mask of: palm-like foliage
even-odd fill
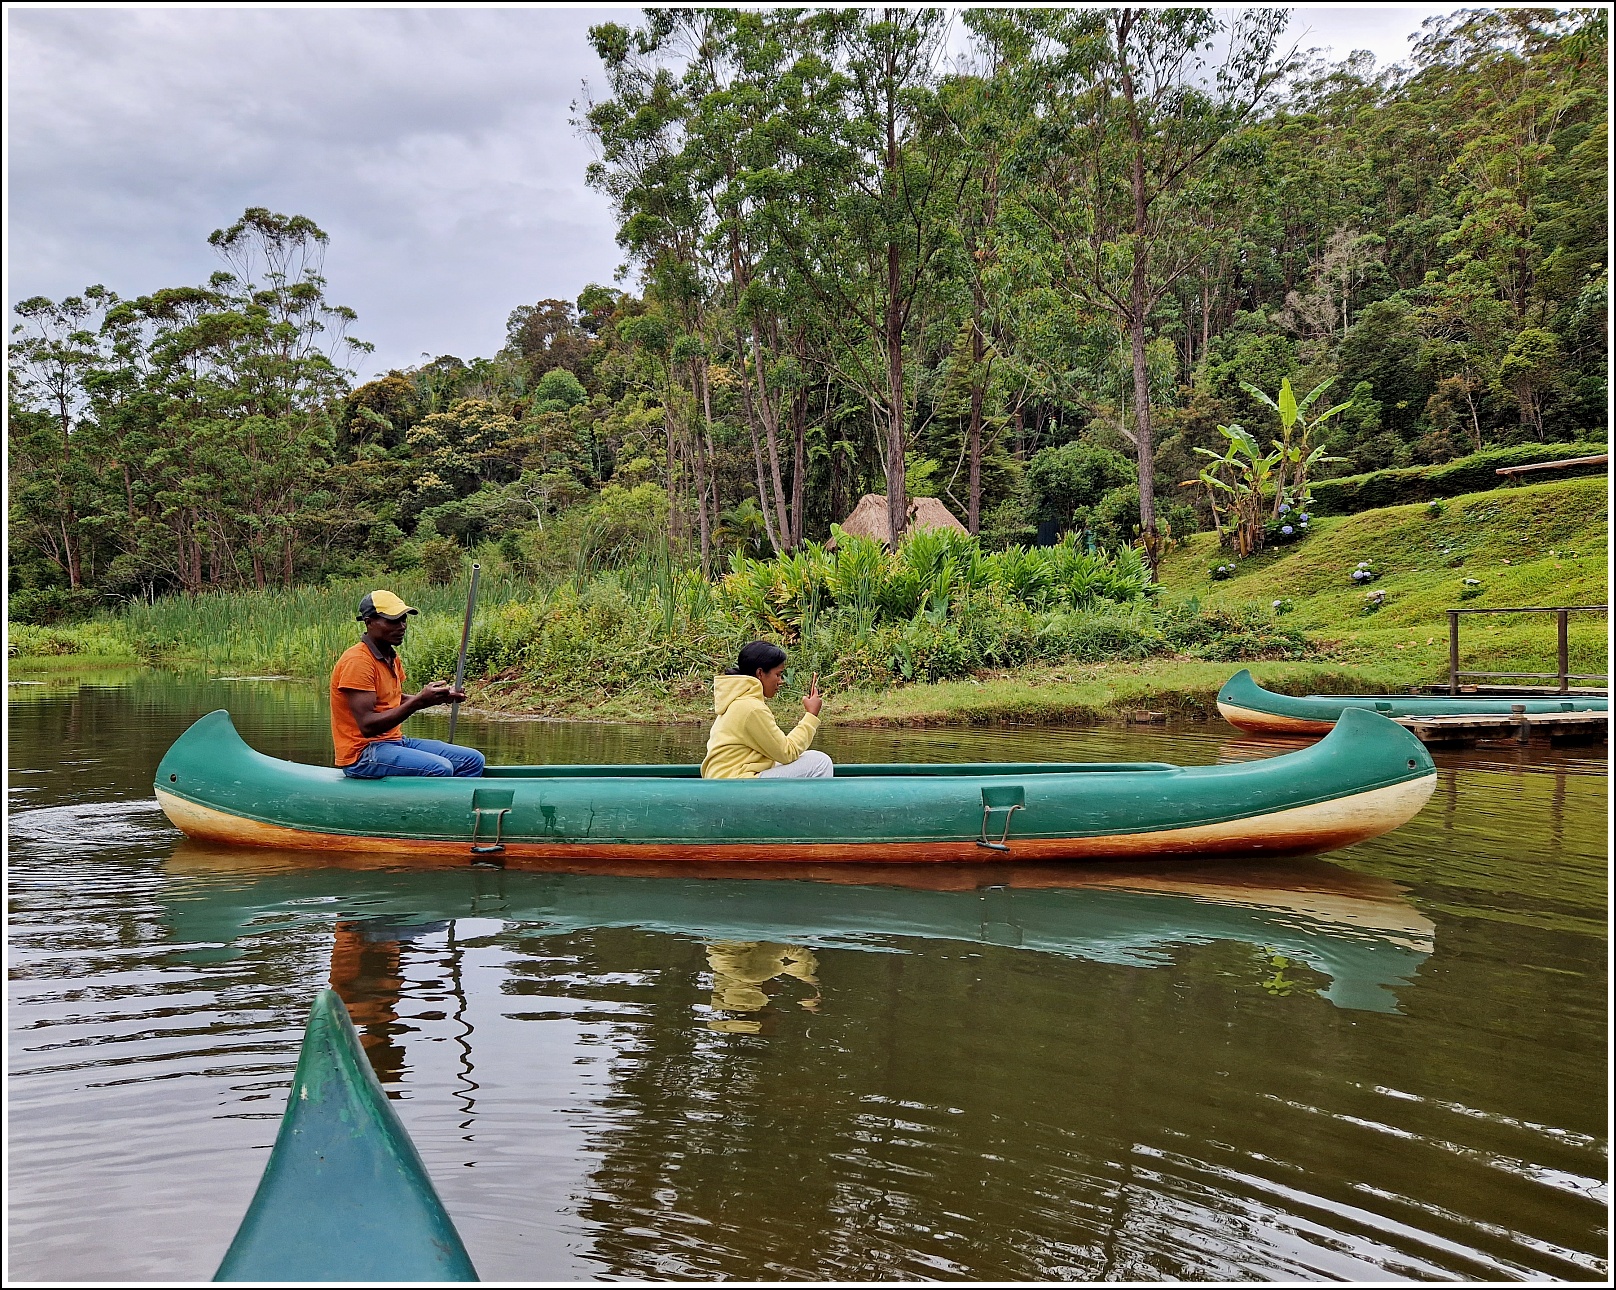
[[[1276,443],[1272,452],[1264,452],[1250,433],[1237,424],[1217,427],[1228,443],[1222,455],[1200,447],[1194,450],[1211,461],[1188,485],[1199,484],[1207,489],[1216,528],[1226,545],[1232,545],[1238,557],[1246,557],[1261,549],[1265,516],[1265,499],[1273,485],[1274,473],[1282,458],[1281,446]],[[1220,499],[1228,509],[1219,509]]]
[[[1272,515],[1277,519],[1283,506],[1304,507],[1308,500],[1308,475],[1314,465],[1342,459],[1325,455],[1325,447],[1311,442],[1314,433],[1326,422],[1351,407],[1351,401],[1333,406],[1311,419],[1307,415],[1311,407],[1334,381],[1333,377],[1322,381],[1298,403],[1288,377],[1284,377],[1276,400],[1248,382],[1241,383],[1243,389],[1275,412],[1280,422],[1281,438],[1273,443],[1278,456],[1274,469]]]
[[[895,554],[878,542],[837,531],[834,550],[810,542],[794,553],[763,562],[737,553],[717,593],[734,615],[792,641],[810,636],[820,615],[833,612],[851,621],[857,631],[925,619],[937,627],[963,616],[966,606],[1008,605],[1037,612],[1053,609],[1087,609],[1102,601],[1123,603],[1144,599],[1151,587],[1141,554],[1131,547],[1114,554],[1083,551],[1074,535],[1056,546],[985,553],[974,537],[946,531],[922,530],[905,539]]]

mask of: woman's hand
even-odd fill
[[[804,708],[810,715],[819,716],[823,703],[823,699],[819,691],[817,673],[812,675],[808,694],[802,700]]]

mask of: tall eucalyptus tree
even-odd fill
[[[1029,128],[1019,133],[1010,168],[1018,179],[1016,199],[1041,243],[1050,273],[1078,306],[1110,316],[1128,347],[1133,377],[1134,438],[1139,468],[1141,540],[1154,567],[1158,544],[1154,491],[1154,442],[1148,345],[1156,309],[1182,277],[1203,263],[1213,242],[1229,228],[1221,188],[1247,172],[1253,159],[1242,151],[1246,129],[1275,99],[1298,60],[1279,45],[1290,12],[1279,9],[1244,9],[1231,18],[1199,8],[1018,10],[1011,15],[1027,35],[1025,59],[1012,72],[1021,87]]]
[[[958,146],[947,131],[938,92],[947,19],[942,10],[879,9],[818,10],[794,17],[791,37],[798,55],[778,81],[773,116],[766,124],[773,159],[744,178],[757,203],[758,222],[797,289],[810,300],[836,374],[865,398],[881,430],[889,525],[895,539],[907,522],[905,463],[914,400],[913,349],[925,331],[929,309],[940,301],[939,281],[946,255],[957,241],[952,215],[966,176]]]

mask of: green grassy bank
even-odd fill
[[[1215,695],[1237,666],[1248,666],[1262,685],[1291,693],[1351,693],[1397,687],[1405,683],[1402,670],[1328,661],[1227,663],[1165,658],[1140,661],[1025,667],[954,680],[834,693],[828,699],[825,718],[844,724],[884,726],[982,725],[1000,721],[1030,724],[1101,721],[1147,711],[1195,718],[1215,714]],[[605,695],[593,700],[542,704],[543,716],[609,721],[708,722],[712,719],[710,681],[690,681],[661,692]],[[802,714],[795,689],[771,704],[787,729]],[[502,704],[480,709],[485,716],[512,717],[533,715],[534,707]]]
[[[1445,677],[1448,657],[1446,609],[1608,604],[1608,488],[1604,479],[1585,479],[1464,495],[1439,503],[1390,507],[1341,518],[1314,518],[1308,538],[1239,563],[1236,574],[1216,581],[1210,571],[1223,561],[1214,535],[1195,535],[1168,555],[1161,573],[1163,584],[1211,605],[1281,602],[1282,621],[1297,626],[1344,666],[1368,666],[1411,683]],[[1474,615],[1461,619],[1461,666],[1466,670],[1552,672],[1556,666],[1556,628],[1552,615]],[[1608,672],[1607,615],[1581,613],[1570,618],[1570,670],[1583,673]],[[1377,576],[1355,585],[1352,571],[1367,561]],[[1385,593],[1379,609],[1369,606],[1373,592]]]
[[[1446,676],[1446,607],[1605,603],[1607,503],[1604,480],[1551,483],[1315,520],[1305,539],[1240,563],[1226,579],[1210,571],[1228,560],[1213,535],[1195,535],[1168,553],[1154,600],[1037,610],[998,599],[964,599],[946,614],[928,610],[900,623],[825,612],[791,644],[800,670],[819,669],[835,694],[831,710],[839,721],[910,723],[1082,720],[1133,709],[1204,712],[1233,667],[1248,662],[1263,683],[1294,692],[1392,690]],[[676,570],[644,566],[543,586],[495,567],[483,580],[469,669],[474,706],[494,714],[599,719],[706,720],[711,673],[747,638],[776,633],[730,591]],[[112,664],[201,666],[209,672],[324,677],[334,656],[355,638],[354,605],[371,584],[346,583],[292,591],[172,598],[66,628],[11,626],[10,670],[17,676]],[[1469,670],[1552,671],[1555,655],[1554,622],[1547,616],[1477,616],[1464,620],[1462,663]],[[463,590],[404,576],[386,580],[424,612],[412,626],[407,655],[414,680],[450,674],[458,641]],[[1608,667],[1604,615],[1573,617],[1572,671],[1600,674]],[[1376,575],[1365,585],[1350,575],[1366,563]]]

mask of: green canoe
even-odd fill
[[[1608,711],[1608,699],[1579,696],[1567,698],[1485,698],[1476,696],[1318,695],[1295,697],[1266,691],[1244,668],[1227,681],[1216,698],[1221,716],[1240,729],[1257,734],[1306,735],[1328,734],[1345,713],[1352,711],[1375,712],[1387,717],[1417,717],[1479,715],[1509,716],[1515,706],[1522,706],[1527,714]]]
[[[259,846],[494,858],[505,865],[571,859],[874,862],[1089,859],[1160,855],[1313,854],[1378,836],[1413,817],[1434,791],[1435,765],[1414,736],[1371,712],[1350,711],[1326,740],[1285,756],[1230,765],[1181,767],[1162,763],[1030,763],[845,765],[830,779],[702,780],[695,765],[490,767],[483,778],[392,777],[376,780],[347,779],[337,769],[280,761],[253,751],[240,739],[226,712],[202,717],[170,747],[156,772],[156,799],[177,828],[200,840]]]
[[[213,1280],[255,1282],[418,1282],[477,1281],[477,1275],[416,1151],[370,1068],[343,1002],[328,988],[315,997],[283,1121],[257,1192]]]

